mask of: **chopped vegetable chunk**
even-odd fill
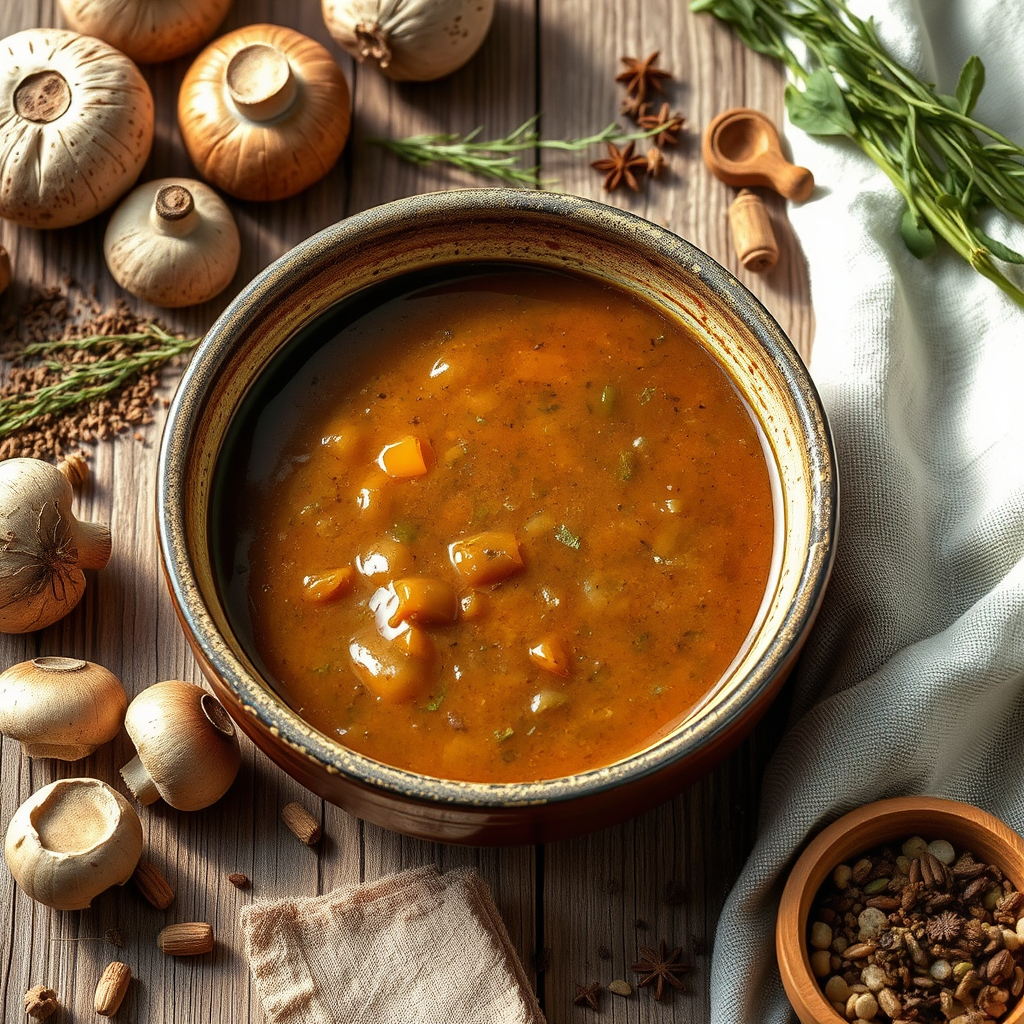
[[[449,545],[449,556],[452,564],[466,582],[472,586],[480,586],[500,582],[522,570],[524,566],[518,541],[514,534],[509,532],[489,531],[460,539]]]
[[[429,442],[414,436],[407,436],[397,441],[385,446],[379,455],[377,461],[379,466],[390,478],[413,478],[426,475],[433,464],[433,453]]]
[[[572,664],[572,654],[571,650],[564,640],[557,636],[548,636],[529,648],[529,655],[534,664],[550,673],[561,676],[569,676]]]
[[[303,585],[307,599],[315,603],[322,603],[334,600],[344,596],[352,590],[355,577],[355,570],[350,566],[345,566],[334,570],[303,576]]]

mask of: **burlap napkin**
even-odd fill
[[[248,959],[268,1022],[276,1024],[544,1024],[544,1018],[485,883],[472,869],[440,874],[431,866],[389,875],[370,883],[340,888],[323,896],[254,904],[243,909],[241,917]]]
[[[795,679],[793,720],[764,779],[758,843],[726,905],[717,935],[712,976],[713,1024],[792,1021],[775,964],[773,931],[779,896],[793,858],[806,839],[853,806],[892,795],[931,793],[978,804],[1024,831],[1024,311],[946,249],[922,264],[907,252],[898,233],[903,202],[887,178],[848,141],[815,139],[789,128],[794,160],[813,169],[819,188],[809,203],[790,206],[790,218],[808,260],[817,330],[810,367],[833,427],[838,453],[842,508],[836,565],[826,598]],[[888,49],[946,94],[954,93],[960,68],[971,54],[980,55],[988,74],[975,114],[1016,141],[1024,141],[1024,6],[1020,0],[848,0],[852,12],[874,22]],[[985,231],[1024,252],[1024,231],[993,220]]]

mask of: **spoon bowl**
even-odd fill
[[[794,165],[784,157],[778,132],[774,124],[761,112],[746,108],[734,108],[719,114],[709,125],[704,134],[702,149],[705,162],[711,172],[723,182],[737,187],[762,186],[771,188],[786,198],[798,201],[806,201],[815,187],[811,170]]]

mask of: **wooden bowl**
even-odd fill
[[[1018,889],[1024,888],[1024,839],[1000,820],[975,806],[940,798],[916,796],[882,800],[858,808],[829,825],[805,848],[789,875],[781,899],[776,928],[776,952],[785,992],[802,1024],[848,1024],[826,998],[819,981],[812,972],[806,939],[810,909],[819,889],[837,865],[882,844],[919,835],[927,840],[946,839],[959,849],[971,851],[978,860],[997,865]],[[1000,1019],[1001,1024],[1020,1024],[1024,1019],[1024,998]]]
[[[825,417],[802,362],[774,320],[732,275],[677,235],[628,213],[582,198],[525,190],[477,189],[416,196],[359,214],[312,237],[270,267],[240,293],[209,332],[189,364],[169,412],[159,459],[158,518],[163,566],[188,640],[212,687],[241,727],[261,749],[306,787],[363,818],[421,838],[474,844],[531,843],[576,834],[627,819],[663,801],[724,757],[752,727],[783,683],[816,614],[832,563],[838,514],[835,457]],[[237,633],[219,590],[210,547],[217,466],[236,413],[262,374],[314,318],[360,290],[425,268],[468,261],[510,261],[581,273],[626,289],[688,325],[744,397],[765,435],[776,482],[777,567],[749,643],[699,710],[662,740],[612,765],[568,777],[520,784],[482,784],[440,779],[397,769],[351,751],[307,724],[276,695]]]

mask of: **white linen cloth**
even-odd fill
[[[768,1024],[795,1019],[782,991],[774,953],[774,918],[788,869],[804,842],[845,811],[878,798],[924,793],[971,801],[1024,831],[1024,311],[947,249],[921,263],[906,250],[898,231],[903,202],[881,171],[845,139],[814,139],[786,125],[794,161],[813,169],[818,187],[809,202],[790,206],[790,217],[809,264],[816,333],[810,366],[836,437],[841,491],[840,535],[834,572],[822,609],[796,673],[791,721],[765,777],[757,843],[720,918],[712,969],[713,1024]],[[1024,2],[1020,0],[849,0],[859,18],[872,16],[889,51],[944,93],[953,94],[964,60],[977,53],[988,74],[975,115],[1017,142],[1024,140]],[[1024,252],[1024,232],[993,220],[987,232]]]

